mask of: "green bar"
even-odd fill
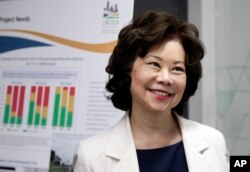
[[[47,119],[46,118],[42,118],[42,126],[46,126],[47,122]]]
[[[16,120],[15,116],[11,116],[10,122],[11,124],[15,124],[15,118]]]
[[[32,125],[33,121],[33,116],[34,112],[35,102],[33,101],[31,101],[29,105],[29,111],[27,124],[30,125]]]
[[[65,123],[66,109],[67,108],[63,107],[61,109],[61,114],[60,123],[60,127],[64,127]]]
[[[8,124],[9,120],[10,106],[11,105],[5,105],[4,118],[4,122],[3,120],[4,124]]]
[[[60,94],[56,94],[55,97],[54,109],[53,120],[52,124],[55,128],[58,124],[58,116],[59,112],[60,98]]]
[[[17,124],[20,124],[18,125],[22,124],[22,117],[17,117]]]
[[[67,127],[71,128],[72,126],[73,112],[68,112],[67,123]]]
[[[35,125],[38,126],[40,122],[40,113],[36,113],[35,118]]]

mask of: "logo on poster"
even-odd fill
[[[103,15],[103,19],[102,23],[103,27],[103,32],[108,33],[116,33],[117,31],[117,30],[119,23],[119,13],[118,4],[115,4],[111,5],[109,1],[107,1],[106,6],[104,8]]]

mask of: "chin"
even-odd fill
[[[171,108],[161,107],[151,107],[150,110],[151,111],[155,113],[162,113],[171,111]]]

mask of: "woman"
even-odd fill
[[[175,17],[163,12],[149,11],[135,18],[132,23],[125,27],[120,31],[117,44],[110,58],[109,63],[106,69],[110,76],[106,86],[107,90],[112,93],[110,98],[116,108],[126,111],[126,113],[119,123],[113,127],[97,135],[83,141],[79,144],[76,155],[76,163],[74,167],[75,172],[158,172],[196,172],[207,171],[216,172],[229,171],[228,158],[224,137],[220,132],[212,128],[184,118],[180,116],[183,112],[183,106],[196,91],[198,82],[202,74],[201,60],[204,54],[204,48],[199,38],[198,31],[195,26],[184,21],[176,19]]]

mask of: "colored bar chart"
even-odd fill
[[[3,123],[5,124],[9,124],[13,125],[15,124],[20,125],[22,124],[23,112],[24,101],[25,93],[25,86],[15,85],[8,85],[7,87],[5,103],[5,107],[4,114]]]
[[[23,119],[25,113],[26,123],[28,127],[34,126],[36,127],[40,126],[44,127],[48,125],[48,119],[52,119],[51,123],[49,123],[52,127],[67,128],[72,128],[73,122],[74,113],[75,95],[76,90],[75,86],[56,86],[53,90],[51,86],[39,85],[32,85],[28,86],[18,85],[7,85],[5,92],[5,101],[3,119],[3,124],[6,125],[8,124],[13,125],[19,125],[23,124]],[[50,98],[55,98],[53,104],[50,108]],[[55,93],[52,97],[50,95],[51,90]],[[51,107],[53,108],[49,113],[49,110]],[[27,89],[29,92],[25,93]],[[27,98],[25,100],[25,94]]]
[[[48,109],[49,99],[50,87],[48,86],[31,86],[30,95],[29,108],[28,112],[28,116],[27,125],[30,126],[34,125],[35,126],[45,126],[47,125]]]
[[[23,129],[23,131],[29,131],[29,129],[33,131],[48,130],[52,129],[56,132],[69,132],[74,130],[73,126],[75,121],[76,97],[78,82],[78,71],[70,70],[61,71],[61,70],[52,71],[48,70],[39,70],[32,72],[30,70],[22,69],[14,70],[6,69],[0,72],[1,76],[0,93],[1,94],[0,101],[0,125],[7,129],[12,128],[16,131]]]
[[[57,88],[56,86],[55,96],[54,109],[52,125],[54,127],[58,127],[63,128],[65,127],[70,128],[72,127],[73,117],[74,104],[75,94],[75,87],[68,87],[66,86],[62,87],[58,86]]]

